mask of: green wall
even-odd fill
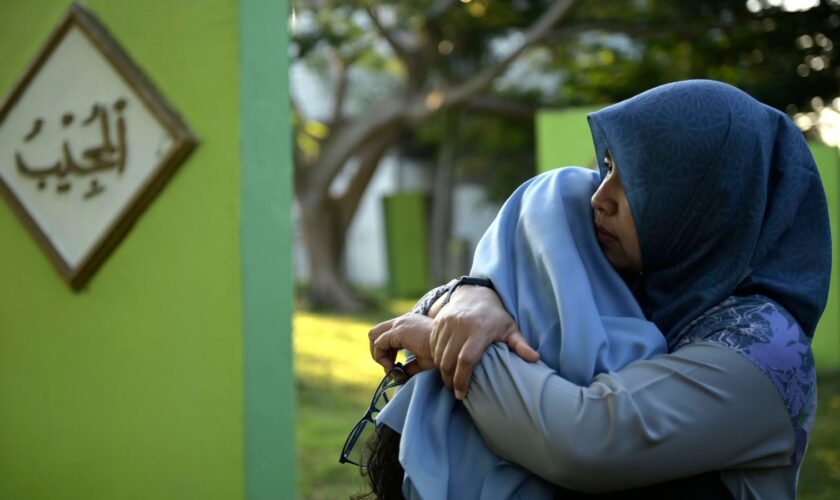
[[[142,0],[89,0],[84,3],[103,22],[199,137],[199,145],[80,294],[71,291],[5,203],[0,203],[0,479],[0,498],[7,499],[190,499],[243,499],[250,470],[260,464],[274,476],[247,486],[248,498],[268,498],[271,491],[294,492],[291,441],[255,463],[247,462],[245,440],[269,434],[285,438],[291,434],[291,388],[290,342],[291,262],[287,254],[242,257],[261,243],[256,235],[241,239],[240,195],[250,191],[240,186],[240,77],[245,87],[252,73],[240,72],[240,52],[278,63],[281,79],[267,98],[283,97],[289,89],[285,79],[285,2]],[[0,93],[6,94],[68,7],[67,0],[0,1]],[[270,249],[291,245],[288,146],[281,140],[267,150],[286,154],[273,160],[272,187],[287,182],[267,219],[280,223]],[[279,381],[244,380],[243,342],[259,345],[270,339],[278,368],[255,375],[278,375]],[[243,289],[270,293],[271,284],[254,285],[246,276],[273,258],[276,293],[273,305],[251,300],[243,309]],[[274,36],[240,41],[240,8],[253,18],[271,10]],[[280,389],[266,399],[274,410],[268,421],[253,418],[244,411],[250,398]],[[271,115],[276,134],[288,131],[285,97]],[[260,157],[267,144],[258,141],[242,159]],[[259,162],[241,166],[245,173],[259,167]],[[273,44],[262,52],[256,45],[267,40]],[[280,311],[265,316],[268,306]],[[265,327],[266,321],[275,321],[270,332]],[[265,22],[254,29],[267,31]]]
[[[425,194],[417,192],[406,192],[383,197],[383,211],[384,215],[390,292],[393,296],[406,298],[422,296],[429,288],[427,223],[428,219]]]
[[[538,111],[536,118],[537,168],[538,172],[544,172],[557,167],[570,166],[594,167],[595,161],[591,136],[586,118],[588,114],[601,108],[601,106],[555,110],[547,109]]]
[[[811,149],[818,166],[827,197],[832,235],[832,260],[831,285],[826,309],[818,325],[812,346],[814,351],[818,370],[833,369],[840,368],[840,169],[840,159],[837,148],[815,144],[810,144]]]

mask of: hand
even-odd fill
[[[432,331],[432,319],[423,315],[414,313],[408,313],[381,323],[373,327],[369,333],[369,338],[371,355],[376,362],[383,366],[386,372],[393,367],[398,350],[403,349],[408,349],[416,356],[415,360],[405,365],[404,370],[410,376],[424,370],[431,369],[435,367],[432,361],[429,339]]]
[[[455,291],[449,304],[442,308],[435,318],[430,339],[430,346],[434,365],[440,369],[444,383],[455,390],[455,396],[459,399],[466,397],[473,369],[489,345],[496,341],[503,341],[519,356],[529,362],[539,361],[539,354],[529,346],[513,319],[504,308],[499,298],[494,291],[486,287],[462,286]]]

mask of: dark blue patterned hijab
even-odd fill
[[[619,172],[639,234],[643,272],[635,284],[635,294],[647,316],[663,331],[671,345],[686,325],[729,296],[763,295],[783,306],[796,320],[810,339],[826,303],[831,263],[830,234],[825,196],[814,160],[800,131],[785,114],[759,102],[737,88],[715,81],[694,80],[663,85],[588,116],[603,179],[605,152],[609,150]]]

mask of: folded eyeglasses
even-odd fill
[[[398,387],[406,383],[409,378],[405,372],[401,363],[396,363],[384,376],[373,395],[371,402],[366,412],[351,430],[345,442],[339,459],[339,463],[349,463],[361,467],[366,467],[369,459],[365,445],[355,447],[360,440],[364,444],[375,430],[375,417],[395,395]]]

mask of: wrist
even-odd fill
[[[467,287],[472,288],[480,287],[487,288],[490,290],[495,290],[491,280],[488,278],[480,277],[462,276],[451,286],[445,296],[441,308],[450,302],[454,294]]]

